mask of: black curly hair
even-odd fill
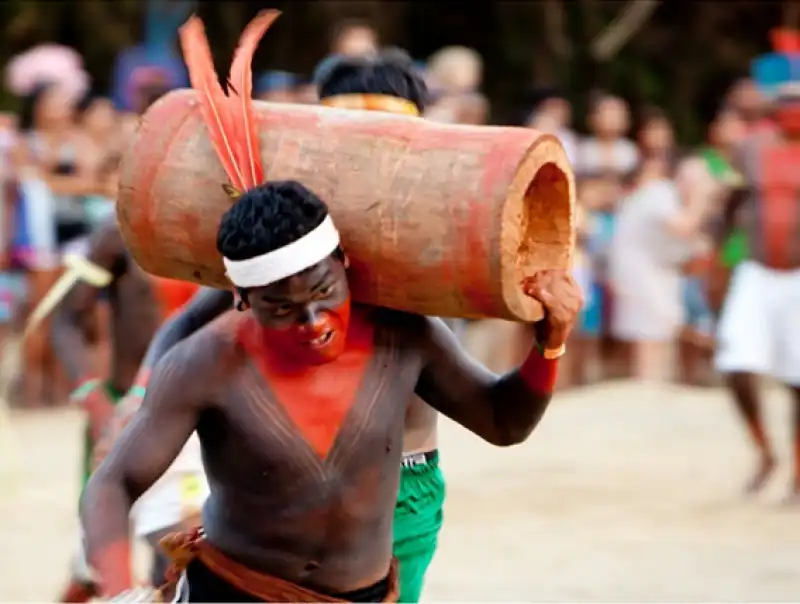
[[[50,90],[56,85],[51,82],[41,82],[34,87],[30,92],[22,97],[21,102],[19,116],[19,127],[22,132],[28,132],[33,131],[36,127],[36,114],[37,108],[40,102],[49,90]]]
[[[217,249],[222,256],[230,260],[238,261],[250,259],[281,248],[301,238],[321,224],[328,214],[328,208],[320,198],[298,181],[270,181],[246,192],[236,202],[222,217],[217,235]],[[343,261],[344,255],[340,247],[332,253],[335,258]],[[246,300],[246,290],[239,288],[242,298]]]
[[[390,48],[373,57],[352,57],[336,55],[324,59],[315,69],[313,81],[317,88],[319,98],[323,99],[333,96],[347,94],[383,94],[411,101],[422,113],[428,100],[428,89],[423,79],[414,66],[411,57],[401,49]]]

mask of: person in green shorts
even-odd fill
[[[401,602],[415,602],[420,599],[426,573],[436,551],[438,537],[443,521],[443,505],[445,497],[445,481],[440,467],[437,446],[437,413],[420,399],[415,399],[406,416],[403,465],[394,519],[394,554],[399,564]],[[362,109],[420,115],[427,92],[423,79],[413,70],[411,59],[401,51],[390,51],[386,54],[369,59],[334,57],[324,60],[318,67],[314,78],[321,103],[333,106],[345,95],[349,108],[362,101]],[[185,307],[165,323],[153,339],[142,366],[142,374],[147,373],[176,344],[234,306],[234,298],[231,292],[205,288]]]
[[[394,537],[393,552],[400,566],[400,602],[418,602],[422,593],[426,573],[435,553],[443,518],[443,506],[445,495],[445,481],[439,466],[439,456],[437,448],[437,413],[417,397],[410,406],[406,418],[404,441],[404,453],[399,492],[394,517]],[[326,60],[317,68],[314,78],[321,104],[328,106],[358,108],[352,104],[361,99],[360,109],[417,115],[423,111],[427,90],[421,76],[415,72],[411,59],[403,51],[391,50],[373,59],[334,57]]]
[[[402,464],[400,486],[394,517],[394,540],[393,551],[400,567],[400,602],[416,602],[420,599],[426,573],[437,548],[438,537],[443,521],[443,505],[445,497],[445,480],[439,465],[439,455],[437,447],[437,413],[420,399],[415,398],[407,412],[404,440],[405,451]]]

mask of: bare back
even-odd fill
[[[125,269],[112,283],[108,290],[110,307],[111,351],[112,362],[111,371],[114,383],[120,382],[122,387],[132,384],[150,342],[161,322],[161,314],[157,305],[151,280],[133,261],[123,255],[119,262],[124,263]]]
[[[123,392],[131,386],[150,341],[160,325],[161,317],[149,277],[128,256],[120,234],[115,224],[109,224],[92,235],[87,242],[88,248],[86,253],[88,260],[111,273],[112,280],[105,290],[108,296],[111,339],[111,363],[109,380],[116,389]],[[86,344],[85,333],[91,327],[100,293],[94,286],[79,281],[54,315],[54,342],[57,353],[71,380],[77,382],[94,373]]]

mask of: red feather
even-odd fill
[[[202,115],[209,132],[209,136],[217,154],[232,184],[239,190],[245,190],[245,179],[235,152],[237,133],[235,114],[232,110],[231,101],[225,94],[220,84],[214,68],[212,55],[202,22],[197,16],[192,16],[179,30],[180,40],[192,87],[197,91]]]
[[[258,133],[253,106],[252,91],[252,60],[256,49],[263,35],[281,13],[276,10],[269,10],[261,12],[250,22],[241,35],[238,46],[233,56],[229,77],[229,82],[235,95],[231,100],[236,108],[236,116],[238,132],[237,143],[246,145],[242,153],[237,153],[246,188],[253,188],[263,183],[265,178],[263,165],[260,154]]]

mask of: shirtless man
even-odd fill
[[[445,484],[438,461],[437,413],[415,396],[409,405],[405,423],[400,489],[394,517],[394,555],[399,562],[401,602],[418,602],[423,587],[425,574],[436,550],[438,535],[442,525]],[[413,69],[411,59],[401,51],[390,51],[373,58],[334,57],[322,63],[314,76],[322,105],[335,106],[342,102],[352,106],[368,97],[373,103],[364,109],[417,115],[422,111],[426,93],[425,84]],[[176,344],[233,307],[233,294],[227,291],[204,289],[187,306],[163,325],[152,341],[143,365],[146,373]]]
[[[800,311],[800,203],[797,165],[800,160],[800,96],[793,87],[794,83],[783,87],[775,102],[776,129],[760,129],[749,136],[740,147],[736,164],[748,185],[748,189],[732,196],[725,213],[725,223],[716,242],[721,245],[734,229],[737,212],[747,236],[750,257],[735,267],[719,323],[716,368],[726,375],[738,409],[759,452],[758,468],[747,489],[752,492],[762,488],[775,466],[775,457],[765,431],[759,408],[756,376],[766,374],[788,386],[794,400],[794,477],[790,501],[800,501]]]
[[[106,379],[96,379],[86,336],[87,325],[95,316],[96,303],[103,292],[85,283],[78,283],[54,313],[52,330],[54,349],[75,388],[74,398],[80,401],[87,414],[88,422],[85,435],[83,467],[83,485],[88,479],[92,468],[94,444],[98,442],[113,414],[114,406],[133,385],[148,344],[164,318],[192,296],[198,287],[192,284],[150,277],[129,258],[116,225],[112,223],[103,227],[87,240],[86,254],[89,261],[110,272],[113,279],[105,291],[110,301],[111,353],[110,373]],[[175,493],[185,481],[198,480],[199,500],[185,506],[197,511],[204,498],[202,491],[204,484],[196,474],[203,472],[199,457],[199,443],[195,443],[194,463],[190,462],[192,442],[181,457],[180,476],[173,474],[139,504],[135,518],[138,536],[148,537],[151,544],[156,545],[163,534],[179,524],[180,517],[176,517],[172,501],[180,500]],[[79,576],[77,569],[61,601],[86,601],[95,594],[89,577]],[[153,579],[160,585],[166,565],[157,548]],[[117,569],[120,573],[129,574],[125,569]]]
[[[392,558],[392,525],[402,457],[404,417],[413,394],[492,444],[505,447],[525,441],[541,418],[550,400],[557,362],[581,304],[580,291],[566,271],[547,271],[534,275],[524,283],[525,291],[544,305],[547,318],[538,324],[538,342],[520,368],[503,376],[494,375],[471,359],[440,320],[351,304],[346,273],[347,262],[325,203],[296,181],[266,183],[246,192],[222,218],[216,242],[245,312],[227,313],[171,350],[155,368],[142,405],[86,488],[81,508],[87,552],[106,595],[116,594],[128,585],[118,583],[115,567],[126,566],[130,553],[125,538],[130,507],[168,467],[195,429],[200,437],[211,493],[203,508],[204,532],[176,551],[176,559],[187,565],[179,587],[179,601],[383,601],[397,596]]]

